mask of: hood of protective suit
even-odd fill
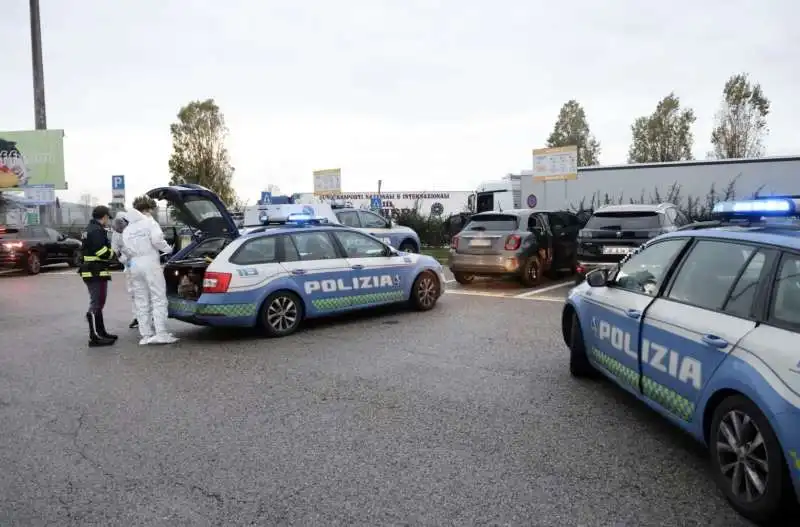
[[[128,220],[126,216],[126,213],[121,211],[122,212],[118,212],[112,222],[112,228],[114,232],[118,233],[122,233],[122,232],[128,224]]]
[[[130,224],[148,219],[148,217],[136,209],[132,209],[126,212],[126,218]]]

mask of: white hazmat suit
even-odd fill
[[[119,211],[116,215],[112,223],[112,230],[111,247],[120,262],[124,267],[124,273],[126,284],[126,289],[131,299],[131,303],[134,319],[130,326],[132,328],[137,327],[137,313],[132,289],[131,280],[128,264],[128,259],[123,250],[123,244],[122,233],[128,225],[127,213],[123,211]]]
[[[176,342],[178,339],[169,333],[166,325],[168,316],[167,309],[166,283],[160,261],[160,253],[170,253],[172,249],[163,237],[163,232],[157,222],[148,215],[133,209],[127,212],[128,225],[123,232],[123,250],[128,262],[132,289],[141,338],[140,345],[151,344],[166,344]]]

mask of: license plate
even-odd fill
[[[626,255],[633,252],[634,248],[630,247],[615,247],[603,247],[603,254],[622,255]]]
[[[469,245],[473,247],[487,247],[491,246],[491,240],[487,239],[474,239],[470,241]]]

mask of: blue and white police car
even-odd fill
[[[714,206],[715,221],[695,224],[652,239],[610,271],[594,270],[584,283],[571,290],[562,314],[563,336],[570,350],[570,371],[577,378],[603,374],[709,447],[715,481],[735,509],[748,519],[768,525],[786,511],[785,506],[795,507],[800,493],[800,275],[800,223],[790,218],[800,216],[800,198],[774,198],[724,202]]]
[[[154,189],[147,193],[151,198],[169,201],[183,222],[194,230],[192,241],[171,257],[165,266],[170,317],[199,325],[244,327],[259,326],[270,336],[286,336],[296,331],[303,319],[396,303],[409,303],[418,310],[431,310],[444,291],[443,267],[433,258],[423,255],[400,252],[372,236],[341,225],[321,223],[306,215],[289,216],[281,225],[269,225],[241,234],[231,215],[215,193],[196,185],[180,185]]]

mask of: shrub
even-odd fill
[[[647,204],[670,203],[675,205],[692,221],[706,221],[711,219],[711,213],[715,204],[722,201],[736,199],[736,182],[740,176],[735,176],[721,192],[712,184],[708,192],[704,197],[688,196],[684,199],[681,193],[681,186],[676,182],[669,187],[665,195],[661,195],[657,187],[648,197],[643,191],[637,198],[630,197],[626,200],[623,194],[614,196],[598,191],[593,194],[588,201],[584,197],[577,205],[571,204],[570,209],[578,214],[588,215],[601,206],[615,204]],[[763,186],[753,192],[752,197],[757,197]]]
[[[422,246],[433,247],[440,247],[449,245],[449,237],[447,233],[446,220],[438,216],[428,215],[423,215],[420,211],[420,203],[416,200],[414,208],[397,210],[393,216],[394,220],[398,225],[402,225],[411,228],[419,235]]]

